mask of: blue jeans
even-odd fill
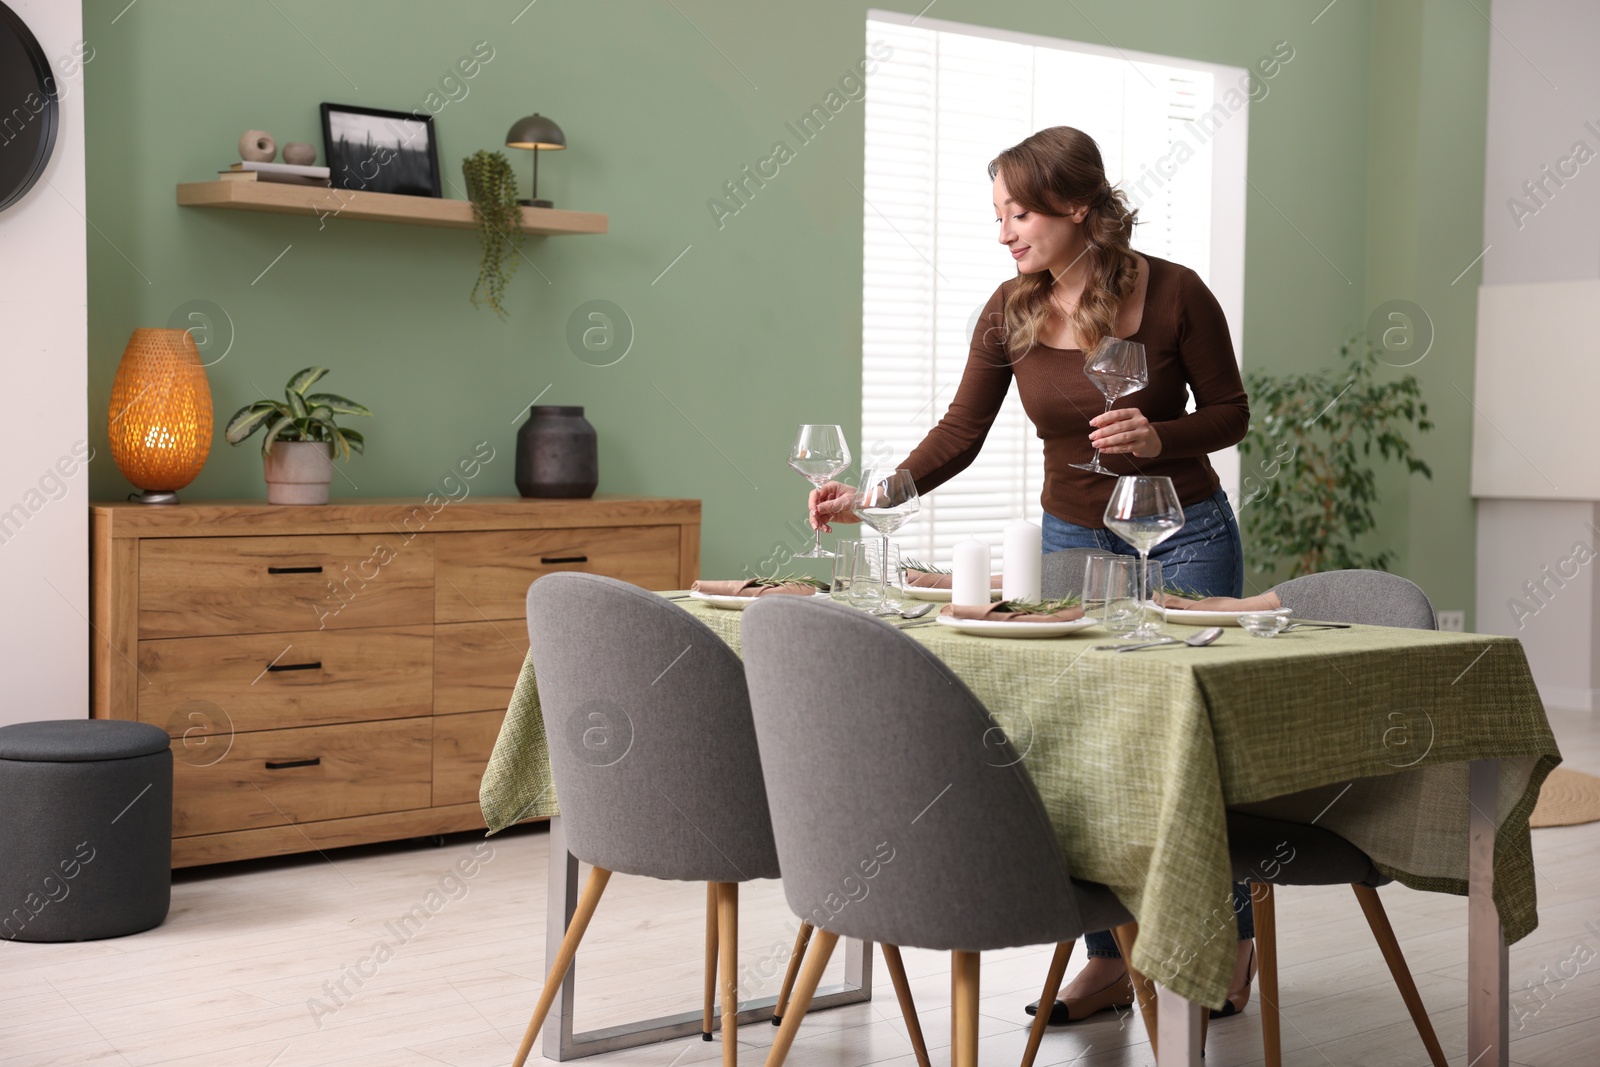
[[[1185,524],[1175,535],[1153,549],[1149,558],[1162,564],[1164,584],[1197,593],[1196,599],[1211,596],[1242,597],[1244,567],[1240,535],[1235,516],[1224,491],[1219,490],[1213,497],[1184,508]],[[1069,548],[1089,548],[1108,553],[1137,556],[1137,551],[1109,530],[1078,526],[1045,512],[1042,523],[1043,549],[1046,553]]]
[[[1162,564],[1164,584],[1197,594],[1197,598],[1213,596],[1243,596],[1243,564],[1242,545],[1236,518],[1224,492],[1220,490],[1209,499],[1184,508],[1185,523],[1179,532],[1152,550],[1150,558]],[[1069,523],[1046,512],[1043,517],[1043,548],[1046,553],[1068,548],[1087,548],[1137,557],[1136,550],[1107,529],[1096,529]],[[1254,937],[1253,914],[1248,888],[1242,883],[1233,884],[1233,901],[1240,941]],[[1101,931],[1086,934],[1085,943],[1090,957],[1118,958],[1119,953],[1109,932]]]

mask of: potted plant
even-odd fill
[[[335,448],[347,459],[352,452],[364,452],[364,435],[336,425],[336,415],[371,416],[367,407],[332,393],[307,394],[308,389],[329,372],[325,367],[310,367],[297,372],[286,385],[285,400],[261,399],[240,409],[228,422],[224,435],[230,444],[238,445],[258,430],[265,431],[262,451],[269,504],[320,505],[328,502]]]
[[[1251,426],[1240,446],[1243,470],[1240,518],[1259,571],[1275,572],[1279,564],[1286,565],[1289,578],[1324,570],[1350,568],[1386,569],[1393,561],[1393,551],[1370,552],[1362,541],[1378,524],[1373,508],[1378,498],[1375,459],[1403,464],[1406,472],[1432,478],[1431,467],[1416,454],[1409,434],[1433,429],[1418,381],[1413,375],[1380,380],[1378,353],[1367,339],[1357,336],[1340,347],[1341,368],[1336,372],[1278,376],[1248,373],[1245,380],[1252,410]]]

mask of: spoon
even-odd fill
[[[1180,641],[1175,638],[1166,638],[1156,641],[1130,645],[1111,645],[1095,646],[1095,650],[1104,650],[1124,652],[1171,646],[1181,644],[1191,647],[1202,647],[1211,644],[1221,637],[1223,632],[1222,627],[1212,627],[1197,632]]]

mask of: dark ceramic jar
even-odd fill
[[[528,420],[519,428],[515,464],[515,481],[520,495],[532,498],[587,498],[593,496],[598,484],[598,448],[596,431],[584,417],[582,406],[531,406]]]

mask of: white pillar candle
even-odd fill
[[[1042,531],[1039,525],[1023,520],[1016,520],[1007,524],[1004,530],[1003,553],[1003,597],[1008,600],[1038,601],[1041,597]]]
[[[953,551],[952,582],[952,604],[976,607],[985,607],[990,603],[992,551],[988,544],[972,539],[955,544]]]

